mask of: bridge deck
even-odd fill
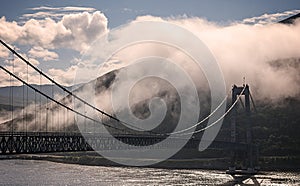
[[[76,151],[101,150],[114,150],[122,148],[119,144],[120,140],[128,145],[128,149],[133,149],[134,146],[139,147],[143,146],[146,148],[163,140],[168,136],[132,135],[126,134],[114,136],[114,137],[103,134],[91,133],[84,134],[84,138],[81,133],[76,133],[68,132],[70,133],[54,132],[0,132],[0,154],[38,153],[45,152],[59,152]],[[240,148],[245,148],[245,144],[233,144],[229,142],[219,141],[214,141],[211,146],[211,148],[223,148],[223,149],[235,147]],[[156,146],[156,148],[169,148],[176,147],[176,144],[182,140],[186,140],[182,138],[173,138],[170,143],[165,146]],[[184,148],[197,148],[199,144],[200,140],[198,139],[190,139]]]

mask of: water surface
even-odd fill
[[[0,184],[3,185],[123,185],[127,186],[140,185],[220,185],[230,185],[233,180],[231,176],[226,174],[222,171],[194,170],[196,169],[167,169],[149,168],[127,167],[115,167],[89,166],[73,164],[55,163],[55,162],[31,160],[0,160]],[[255,181],[263,185],[300,185],[300,177],[299,173],[273,172],[261,173],[255,177]],[[249,184],[254,183],[250,178],[244,181]]]

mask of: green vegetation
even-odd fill
[[[260,154],[268,156],[300,156],[300,105],[300,100],[293,98],[289,98],[283,100],[275,106],[272,104],[264,104],[259,105],[258,109],[258,113],[253,115],[251,119],[253,124],[253,136],[255,141],[260,147]]]

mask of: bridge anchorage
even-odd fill
[[[244,138],[245,144],[244,149],[233,147],[231,150],[231,164],[229,168],[225,173],[232,175],[239,183],[257,173],[259,169],[257,165],[258,153],[258,148],[253,142],[252,138],[251,117],[250,100],[255,111],[256,111],[255,105],[252,97],[250,91],[249,84],[244,84],[241,86],[233,85],[232,92],[232,103],[236,102],[238,98],[243,107],[243,113],[245,118],[241,124],[245,125],[246,130],[246,134]],[[238,109],[237,104],[231,112],[230,130],[231,132],[231,142],[236,145],[237,139],[237,125]],[[244,104],[241,98],[243,96],[244,98]]]

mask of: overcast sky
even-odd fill
[[[80,52],[86,49],[93,40],[112,29],[136,19],[140,16],[148,16],[157,17],[165,19],[197,19],[206,20],[211,23],[221,25],[230,25],[234,23],[249,24],[266,24],[278,21],[300,12],[300,1],[292,0],[193,0],[159,0],[155,1],[129,0],[90,1],[68,0],[48,0],[44,1],[28,0],[25,1],[13,0],[1,2],[0,11],[0,38],[6,42],[14,46],[27,58],[50,75],[64,84],[71,84],[72,76],[76,70],[76,66],[81,54]],[[0,58],[7,59],[8,53],[2,48],[0,48]],[[15,69],[24,70],[24,66],[19,66]],[[6,85],[3,80],[0,85]]]

